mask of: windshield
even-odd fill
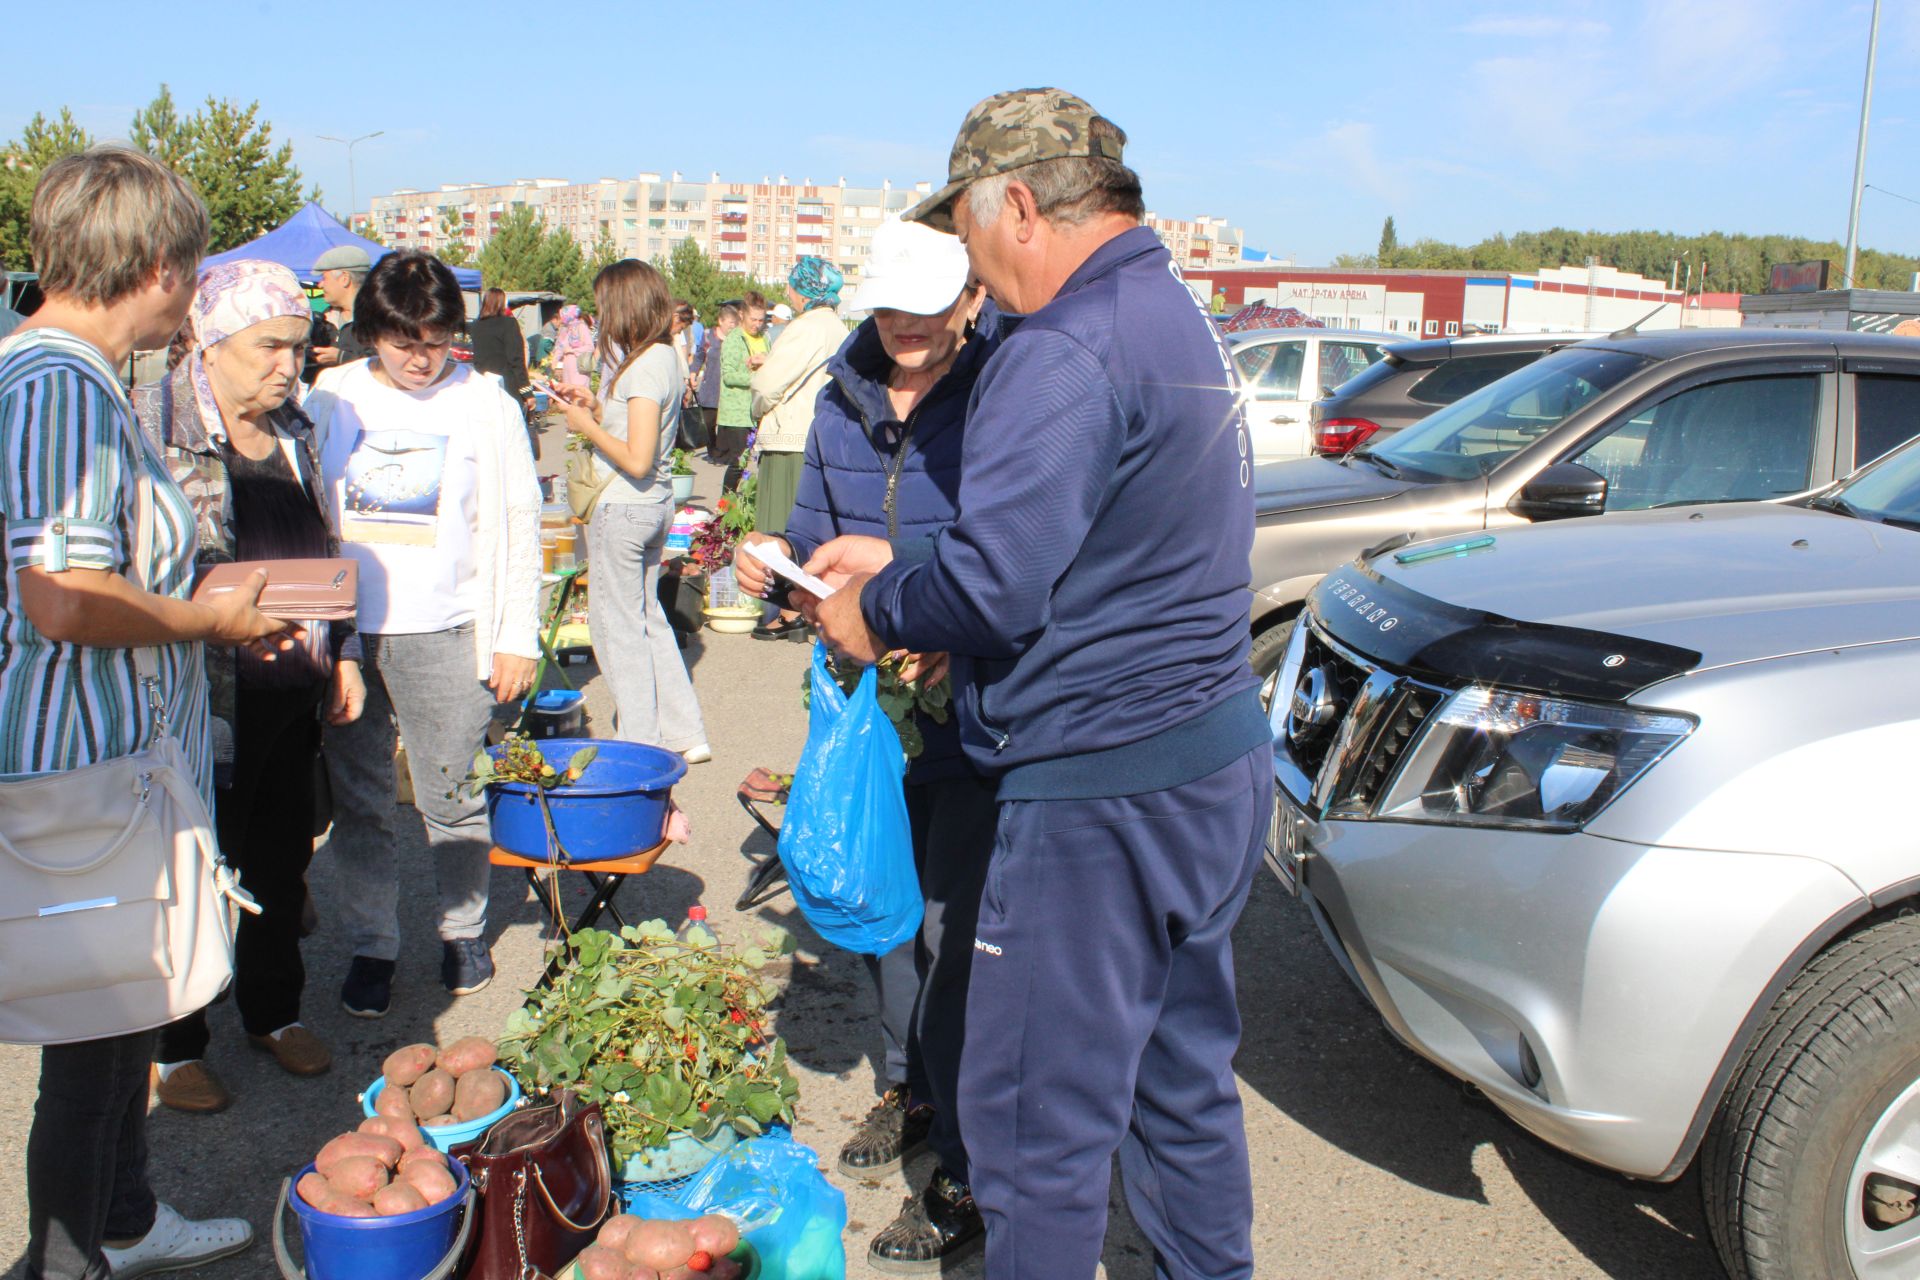
[[[1920,441],[1914,441],[1888,455],[1815,501],[1817,505],[1832,507],[1863,518],[1906,527],[1920,528]]]
[[[1648,358],[1604,349],[1566,348],[1503,377],[1406,428],[1373,453],[1407,475],[1428,479],[1471,479],[1485,476],[1505,459],[1530,444],[1605,391],[1649,363]]]

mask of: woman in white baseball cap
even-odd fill
[[[828,362],[830,381],[818,400],[792,514],[782,535],[751,534],[745,542],[772,542],[801,562],[835,536],[855,533],[902,539],[933,535],[955,518],[966,412],[975,381],[998,346],[1000,321],[971,277],[966,252],[957,238],[916,223],[888,222],[877,229],[862,276],[845,309],[872,313]],[[884,956],[867,958],[879,999],[884,1044],[879,1099],[840,1154],[840,1168],[853,1177],[881,1177],[895,1170],[923,1141],[933,1148],[940,1166],[922,1196],[908,1198],[899,1216],[872,1239],[868,1260],[889,1274],[938,1273],[943,1262],[980,1244],[984,1227],[971,1199],[955,1096],[976,916],[995,833],[995,785],[974,774],[961,752],[956,722],[915,716],[921,748],[909,762],[905,792],[926,910],[921,935]],[[740,587],[757,596],[780,595],[755,556],[735,556]],[[927,690],[946,682],[946,655],[918,655],[918,682]]]

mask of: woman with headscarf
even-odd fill
[[[134,391],[135,415],[194,507],[199,571],[226,562],[338,557],[340,548],[326,520],[312,425],[293,398],[312,324],[308,300],[291,270],[269,261],[244,260],[216,266],[201,279],[188,315],[193,347],[168,377]],[[241,918],[236,939],[234,998],[248,1041],[297,1077],[328,1071],[331,1053],[299,1020],[305,973],[299,946],[306,871],[312,855],[321,714],[339,724],[357,716],[364,696],[352,624],[308,622],[306,645],[266,660],[244,650],[208,649],[207,671],[215,741],[216,822],[222,851],[262,910]],[[176,1110],[205,1113],[223,1110],[232,1099],[220,1078],[204,1060],[210,1037],[204,1010],[162,1029],[156,1054],[159,1100]]]
[[[592,357],[595,346],[594,332],[577,305],[567,304],[559,313],[554,344],[548,355],[558,383],[586,388],[591,385],[588,371],[582,365]]]
[[[818,397],[832,379],[826,365],[847,338],[847,328],[837,311],[844,278],[838,269],[817,256],[800,258],[789,275],[787,295],[798,315],[781,333],[751,381],[752,411],[758,422],[756,442],[758,484],[755,501],[755,530],[774,536],[784,532],[793,507]],[[805,639],[808,628],[796,612],[783,611],[776,622],[755,627],[755,639]]]

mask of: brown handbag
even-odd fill
[[[242,588],[256,571],[265,570],[269,577],[258,597],[257,608],[267,616],[282,620],[343,620],[355,617],[359,563],[350,558],[226,562],[212,567],[199,580],[191,597],[195,603],[211,603],[221,596]]]
[[[602,1115],[597,1103],[582,1103],[570,1092],[558,1091],[549,1102],[516,1110],[493,1126],[478,1142],[455,1148],[452,1154],[467,1165],[480,1202],[475,1239],[465,1276],[470,1280],[530,1280],[558,1273],[591,1242],[613,1208],[612,1172]]]

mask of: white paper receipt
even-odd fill
[[[776,574],[819,598],[823,599],[833,594],[835,589],[820,579],[806,572],[781,550],[778,544],[770,542],[744,544],[743,550],[758,559]]]

